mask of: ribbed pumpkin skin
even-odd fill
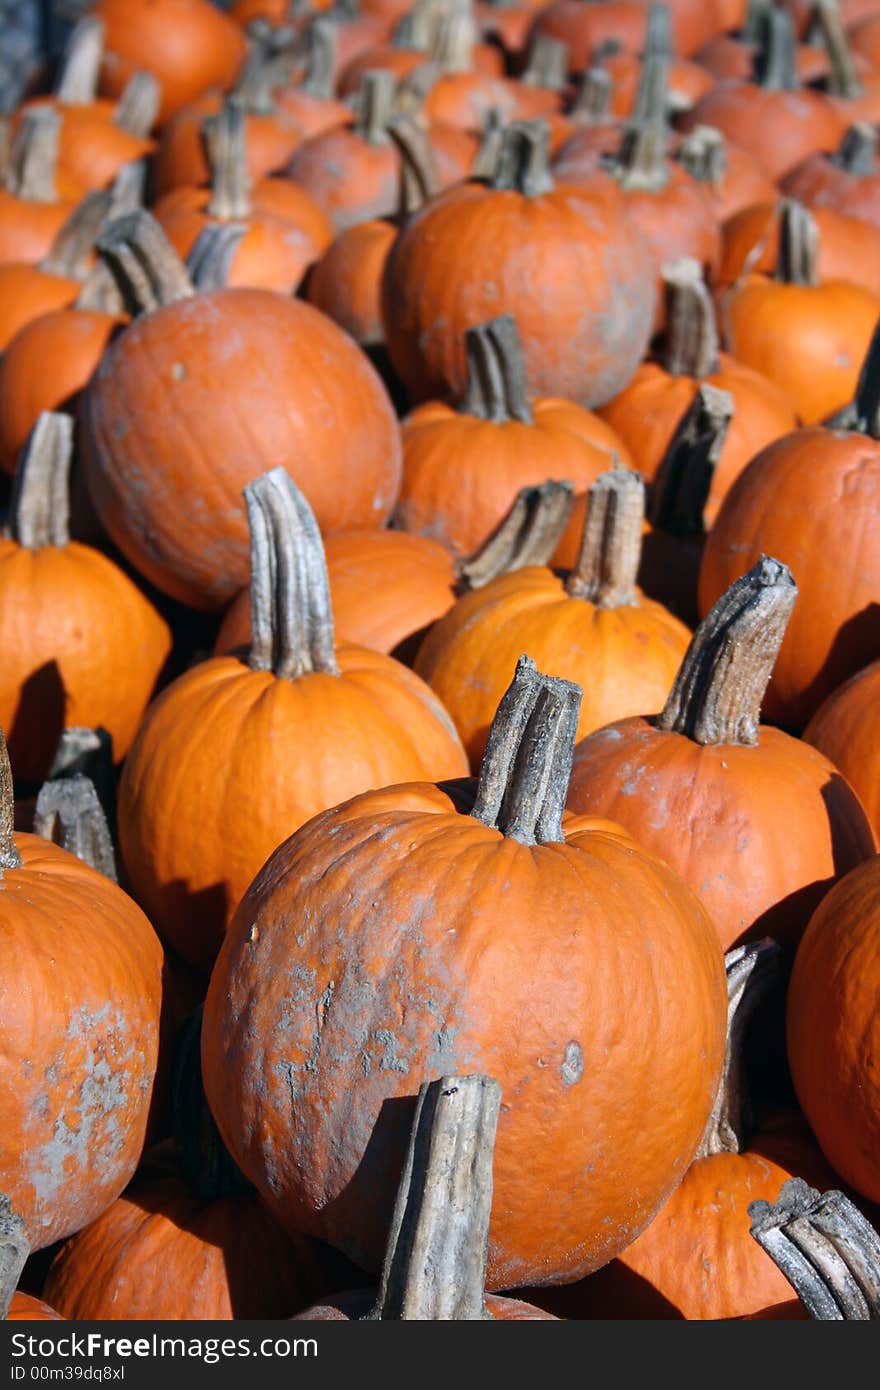
[[[578,738],[636,709],[663,703],[690,641],[688,628],[659,604],[641,596],[637,605],[606,609],[566,596],[561,579],[545,567],[531,566],[501,577],[473,593],[464,595],[430,632],[417,657],[414,669],[428,682],[451,714],[474,768],[480,763],[489,726],[522,651],[530,654],[544,672],[577,682],[585,690],[578,725]]]
[[[618,834],[573,828],[568,843],[528,847],[459,813],[442,789],[420,785],[367,794],[316,818],[276,852],[251,887],[227,935],[209,986],[202,1037],[202,1066],[208,1100],[227,1146],[287,1228],[321,1235],[368,1269],[379,1266],[419,1084],[426,1077],[483,1071],[498,1078],[504,1095],[495,1154],[487,1288],[572,1280],[596,1268],[631,1242],[675,1185],[695,1150],[718,1081],[726,1007],[721,952],[704,911],[668,868]]]
[[[22,1215],[32,1249],[40,1249],[82,1228],[112,1202],[132,1176],[142,1150],[157,1059],[161,994],[162,953],[159,941],[139,907],[115,884],[54,844],[23,833],[15,838],[24,866],[5,870],[0,881],[0,997],[4,1040],[0,1060],[0,1173],[13,1210]]]
[[[699,579],[699,610],[704,615],[719,596],[765,553],[788,565],[799,588],[799,595],[762,708],[765,718],[801,730],[825,698],[880,648],[880,550],[874,541],[880,511],[880,444],[856,433],[813,429],[797,431],[769,446],[750,463],[725,498],[706,543]]]
[[[405,227],[389,254],[382,283],[382,311],[388,350],[395,369],[414,399],[463,398],[466,382],[464,330],[504,313],[514,313],[524,345],[529,389],[536,396],[560,396],[591,408],[608,400],[626,385],[646,349],[654,313],[653,261],[643,238],[625,211],[622,195],[609,178],[587,192],[558,185],[553,192],[530,198],[513,191],[496,191],[468,182],[429,202]]]
[[[340,644],[336,652],[342,676],[311,674],[290,682],[266,672],[253,672],[236,657],[218,657],[193,668],[170,686],[146,714],[120,780],[118,817],[120,845],[134,893],[147,908],[159,931],[186,961],[207,972],[211,968],[226,925],[248,885],[273,850],[311,816],[365,789],[428,776],[453,778],[467,772],[466,758],[448,715],[431,691],[400,663],[362,648]]]
[[[837,878],[875,853],[874,833],[855,794],[829,761],[801,741],[762,724],[759,745],[703,747],[682,735],[658,730],[648,718],[632,718],[598,730],[577,746],[567,806],[576,813],[607,817],[622,824],[636,841],[667,861],[703,901],[725,951],[741,941],[771,935],[789,947],[795,944],[815,907]]]
[[[99,517],[116,544],[140,572],[171,596],[198,608],[221,608],[248,582],[248,531],[241,489],[263,472],[280,465],[287,468],[312,505],[322,529],[383,525],[396,498],[400,475],[399,431],[387,394],[370,362],[336,325],[310,306],[263,290],[231,289],[193,296],[135,321],[110,347],[88,389],[83,406],[86,477]]]
[[[172,643],[168,625],[128,576],[101,552],[73,541],[64,547],[29,550],[12,541],[0,538],[0,649],[4,654],[0,678],[0,726],[6,730],[12,768],[19,783],[39,782],[48,776],[63,727],[103,727],[112,735],[114,760],[121,761],[129,748]]]
[[[876,1063],[880,1046],[880,1011],[877,1006],[880,983],[880,857],[876,857],[849,874],[824,901],[809,923],[795,960],[787,1000],[787,1051],[797,1096],[828,1161],[855,1190],[874,1202],[880,1201],[880,1079]]]
[[[880,660],[858,673],[829,696],[810,721],[803,734],[804,740],[818,749],[837,766],[858,794],[872,823],[876,835],[880,838]]]
[[[280,1230],[256,1195],[238,1194],[205,1201],[190,1195],[178,1175],[170,1171],[139,1177],[94,1223],[70,1239],[55,1256],[43,1291],[65,1317],[77,1320],[218,1320],[286,1317],[353,1276],[336,1253],[308,1239],[292,1239]]]
[[[14,1295],[7,1316],[7,1321],[22,1321],[65,1320],[45,1303],[33,1296],[18,1290]]]
[[[568,401],[546,398],[532,401],[533,425],[513,420],[501,423],[481,420],[436,401],[417,407],[403,424],[403,478],[395,515],[395,522],[406,530],[436,539],[460,556],[469,556],[485,542],[508,511],[521,487],[537,485],[549,479],[571,481],[581,495],[611,465],[614,452],[624,466],[631,466],[630,453],[617,434],[592,413]]]

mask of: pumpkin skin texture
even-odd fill
[[[40,1299],[20,1291],[16,1291],[7,1314],[7,1321],[26,1321],[65,1320]]]
[[[142,1150],[157,1059],[163,952],[152,928],[138,906],[110,880],[59,847],[34,835],[15,836],[22,867],[4,869],[0,881],[0,931],[3,965],[0,992],[4,1022],[4,1044],[0,1065],[0,1169],[13,1209],[23,1217],[30,1246],[38,1250],[86,1225],[112,1202],[132,1176]],[[63,969],[63,989],[58,986],[59,967]]]
[[[309,305],[262,290],[230,289],[192,296],[138,319],[111,346],[87,390],[83,404],[86,481],[101,521],[120,550],[153,584],[180,601],[202,609],[220,609],[247,583],[247,528],[241,488],[276,463],[292,467],[325,530],[384,524],[400,486],[400,442],[391,403],[373,366],[336,325]],[[350,441],[343,478],[334,466],[342,436]]]
[[[460,813],[442,789],[422,784],[365,794],[316,818],[276,852],[252,885],[231,927],[209,986],[201,1040],[207,1102],[232,1153],[286,1227],[321,1235],[369,1269],[379,1265],[420,1078],[477,1071],[498,1077],[505,1098],[496,1145],[487,1288],[572,1279],[600,1265],[631,1241],[676,1181],[700,1137],[721,1064],[725,1007],[722,961],[709,923],[670,870],[617,835],[593,831],[550,845],[526,846]],[[577,1181],[587,1162],[594,1164],[589,1186]]]
[[[732,486],[719,511],[703,552],[698,594],[701,613],[763,553],[776,556],[790,567],[802,591],[778,658],[763,707],[765,717],[795,730],[803,729],[825,697],[864,665],[866,656],[880,647],[880,556],[872,540],[874,519],[880,510],[880,445],[853,431],[810,429],[793,432],[758,454]]]
[[[880,841],[880,714],[880,660],[853,676],[827,698],[816,712],[804,731],[804,740],[818,749],[836,765],[857,793]]]
[[[880,856],[849,873],[828,895],[810,921],[795,959],[787,1000],[787,1050],[797,1097],[828,1161],[855,1190],[873,1202],[880,1201],[880,1092],[876,1063],[880,1038],[880,1014],[877,1009],[878,967],[880,960]]]
[[[0,264],[0,351],[4,351],[9,343],[22,328],[43,314],[72,305],[83,288],[79,282],[66,276],[46,273],[35,266],[16,263]]]
[[[360,344],[367,346],[382,343],[384,336],[381,318],[380,287],[386,259],[397,235],[395,227],[385,220],[366,220],[339,234],[310,271],[304,291],[306,299],[332,319]]]

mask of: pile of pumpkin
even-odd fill
[[[348,0],[331,8],[272,0],[99,0],[78,26],[59,68],[0,131],[0,466],[6,515],[0,554],[0,1310],[15,1318],[864,1318],[880,1316],[880,543],[880,0],[519,0]]]

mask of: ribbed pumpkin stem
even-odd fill
[[[307,31],[306,71],[300,86],[301,91],[319,100],[331,100],[335,93],[337,66],[337,24],[319,15],[310,24]]]
[[[116,126],[136,138],[145,139],[149,136],[157,120],[161,104],[161,87],[154,75],[146,71],[137,71],[129,80],[116,107],[113,121]]]
[[[613,170],[624,190],[660,191],[667,186],[669,175],[666,157],[667,144],[668,80],[669,62],[667,58],[654,55],[644,61],[633,115],[624,136]]]
[[[565,43],[546,35],[538,35],[532,45],[529,53],[528,64],[520,79],[524,84],[546,90],[560,92],[565,88],[568,78],[569,56],[569,46]]]
[[[146,313],[192,295],[194,288],[183,264],[160,226],[149,212],[139,210],[115,219],[106,226],[96,240],[96,247],[113,272],[128,307],[135,313]]]
[[[754,60],[753,81],[766,90],[796,90],[799,85],[796,63],[796,36],[791,15],[785,10],[772,5],[758,17],[755,40],[758,45]]]
[[[723,133],[712,126],[698,126],[687,135],[679,147],[676,157],[681,166],[694,178],[701,182],[716,186],[720,184],[727,170],[727,151]]]
[[[775,0],[749,0],[744,24],[739,33],[740,41],[747,43],[758,43],[761,38],[767,15],[773,7]]]
[[[601,475],[589,489],[587,514],[577,563],[566,583],[566,591],[570,597],[585,600],[600,608],[609,609],[636,604],[636,578],[641,557],[643,524],[645,515],[645,487],[641,476],[616,462],[614,467]]]
[[[769,937],[759,942],[734,948],[725,955],[728,996],[728,1014],[725,1058],[719,1090],[696,1157],[722,1153],[739,1153],[744,1147],[753,1124],[751,1106],[745,1082],[743,1051],[747,1029],[758,1007],[782,975],[782,948]]]
[[[51,783],[81,775],[89,779],[94,788],[108,825],[115,825],[116,783],[113,755],[113,740],[108,731],[101,727],[69,726],[62,730],[49,773]]]
[[[793,1178],[785,1183],[775,1204],[760,1200],[748,1204],[752,1236],[785,1275],[813,1320],[880,1320],[880,1237],[856,1206],[842,1192],[834,1190],[821,1194],[801,1179]]]
[[[16,472],[7,525],[11,538],[28,550],[38,550],[50,547],[64,547],[69,544],[69,485],[72,454],[74,421],[69,415],[42,411],[21,454]]]
[[[0,728],[0,879],[4,870],[21,867],[21,858],[15,843],[15,806],[13,778],[6,741],[2,728]]]
[[[481,1320],[489,1318],[484,1297],[489,1225],[493,1191],[493,1155],[501,1095],[500,1083],[485,1075],[447,1076],[420,1086],[407,1154],[398,1190],[376,1307],[366,1320]]]
[[[107,821],[93,784],[88,777],[78,774],[44,783],[37,797],[34,819],[34,833],[57,844],[113,881],[117,881],[114,850]]]
[[[659,466],[652,485],[649,515],[652,528],[683,539],[705,534],[704,514],[716,467],[724,446],[734,409],[733,397],[729,393],[703,383],[680,423]]]
[[[374,70],[364,74],[357,100],[357,114],[354,129],[361,138],[375,146],[386,144],[389,138],[388,127],[393,114],[396,82],[393,73],[387,70]]]
[[[40,263],[40,268],[48,273],[55,274],[78,280],[85,280],[89,273],[95,244],[103,223],[110,213],[114,196],[112,190],[101,190],[86,195],[63,224],[54,239],[47,255]]]
[[[878,133],[875,127],[865,122],[858,122],[847,129],[837,151],[831,157],[831,161],[837,166],[854,175],[871,175],[877,172]]]
[[[495,175],[498,165],[505,126],[500,109],[493,107],[488,109],[485,115],[480,143],[469,174],[470,179],[491,182]]]
[[[5,1321],[22,1272],[30,1252],[30,1245],[25,1232],[23,1219],[12,1211],[10,1200],[5,1194],[0,1193],[0,1321]],[[0,858],[0,872],[2,872],[2,858]]]
[[[202,132],[211,172],[211,197],[206,209],[210,216],[227,221],[247,218],[251,213],[250,182],[247,167],[246,120],[244,108],[236,100],[227,100],[216,116],[207,118],[202,124]]]
[[[250,114],[271,115],[275,112],[274,87],[280,83],[280,75],[275,67],[268,59],[267,45],[260,43],[252,43],[250,52],[230,95]]]
[[[880,439],[880,320],[878,320],[862,364],[855,395],[852,402],[825,422],[827,427],[857,431],[875,439]]]
[[[514,191],[529,197],[536,197],[552,190],[554,186],[549,163],[550,132],[546,120],[514,121],[506,127],[502,136],[497,165],[491,183],[493,189]]]
[[[473,68],[473,51],[478,38],[478,31],[470,0],[449,0],[445,10],[440,12],[428,51],[431,61],[436,64],[441,74],[467,73]]]
[[[817,26],[830,63],[830,70],[825,82],[825,90],[835,97],[851,100],[859,97],[864,91],[857,71],[837,0],[815,0],[813,11],[813,21]]]
[[[190,251],[186,264],[186,269],[195,288],[201,292],[224,288],[228,283],[233,258],[243,237],[247,234],[248,226],[244,223],[228,221],[205,225]]]
[[[283,468],[268,471],[244,489],[251,537],[251,574],[250,593],[252,636],[249,664],[253,670],[271,670],[276,677],[293,680],[310,673],[339,675],[335,656],[333,620],[326,563],[319,529],[309,504]]]
[[[661,273],[665,291],[666,325],[659,355],[660,362],[668,373],[675,376],[683,375],[702,381],[718,369],[720,347],[713,302],[705,283],[700,263],[692,258],[682,258],[663,267]]]
[[[720,597],[696,630],[656,727],[679,733],[700,745],[757,745],[760,706],[799,591],[789,569],[783,564],[765,556]]]
[[[649,6],[642,52],[643,58],[656,55],[670,60],[673,56],[672,23],[669,5],[664,3],[654,3]]]
[[[541,485],[521,489],[506,516],[483,546],[470,557],[459,562],[458,575],[463,587],[471,590],[483,587],[495,578],[527,566],[548,564],[558,545],[571,513],[574,496],[574,486],[568,482],[549,481]]]
[[[787,284],[806,286],[813,286],[819,283],[818,263],[819,253],[819,235],[817,225],[811,213],[805,206],[790,199],[784,199],[780,206],[779,250],[775,278]]]
[[[111,204],[108,214],[108,219],[113,219],[144,208],[147,173],[147,165],[145,160],[131,161],[121,167],[110,189]]]
[[[529,656],[520,656],[512,683],[501,700],[490,729],[479,775],[477,794],[471,815],[509,838],[530,845],[563,841],[562,816],[570,779],[576,731],[582,697],[582,688],[571,682],[541,674]]]
[[[86,16],[77,23],[70,36],[63,59],[60,75],[55,88],[56,99],[63,105],[88,105],[96,99],[100,69],[104,52],[104,25],[101,19]]]
[[[175,1043],[171,1069],[171,1120],[176,1157],[187,1188],[200,1201],[211,1201],[227,1196],[254,1191],[252,1185],[243,1175],[226,1149],[205,1097],[201,1065],[201,1036],[203,1009],[201,1004],[179,1029]]]
[[[527,387],[525,359],[516,322],[512,315],[504,314],[486,323],[467,330],[465,336],[467,371],[466,391],[459,407],[460,412],[480,419],[501,423],[513,420],[528,424],[533,422]]]
[[[399,150],[401,158],[401,214],[405,217],[411,216],[439,192],[440,182],[427,131],[411,117],[397,116],[388,121],[387,132]]]
[[[573,121],[580,126],[597,125],[607,123],[610,119],[610,110],[613,84],[610,74],[600,66],[586,69],[570,114]]]
[[[49,106],[25,110],[12,143],[6,177],[6,190],[25,201],[53,204],[58,201],[56,178],[60,132],[60,114]]]

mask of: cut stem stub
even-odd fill
[[[44,783],[37,797],[34,819],[34,833],[58,845],[113,881],[117,881],[114,850],[106,818],[93,783],[85,775],[77,774]]]
[[[462,413],[499,424],[513,420],[530,425],[533,419],[527,388],[526,367],[522,343],[514,317],[506,313],[490,321],[467,330],[465,336],[467,378],[465,394],[459,407]]]
[[[717,464],[722,452],[734,411],[732,394],[704,383],[699,388],[690,406],[680,421],[657,470],[652,486],[649,519],[654,529],[683,539],[705,535],[704,514]]]
[[[9,512],[8,527],[10,537],[26,549],[38,550],[50,547],[63,547],[69,544],[69,483],[73,444],[74,421],[69,415],[42,411],[21,454],[16,472]]]
[[[558,545],[571,513],[574,497],[574,488],[571,482],[549,481],[541,485],[521,488],[509,511],[487,541],[470,557],[458,563],[458,576],[463,588],[473,590],[484,586],[496,578],[527,566],[548,564]]]
[[[640,475],[615,462],[614,467],[601,475],[589,489],[587,514],[577,563],[565,584],[568,597],[585,600],[600,608],[615,608],[637,604],[636,579],[641,557],[643,527],[645,514],[645,486]]]
[[[5,1194],[0,1193],[0,1321],[5,1321],[19,1280],[30,1252],[30,1246],[26,1236],[23,1219],[12,1211],[10,1200]]]

